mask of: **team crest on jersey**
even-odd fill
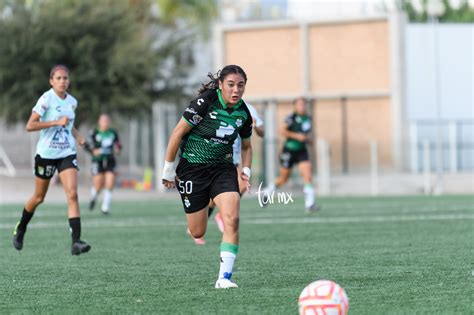
[[[186,196],[184,199],[184,203],[187,208],[189,208],[191,204],[188,198]]]
[[[307,121],[303,123],[302,126],[302,131],[305,132],[309,131],[311,129],[311,125],[309,121]]]
[[[38,166],[37,169],[38,174],[44,176],[45,171],[44,167],[40,166]]]
[[[238,118],[236,121],[236,125],[237,127],[241,127],[243,122],[241,118]]]
[[[192,118],[193,123],[197,125],[198,124],[202,121],[202,117],[196,114],[196,116],[195,114]]]

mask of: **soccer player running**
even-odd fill
[[[239,175],[246,184],[247,189],[250,189],[249,181],[251,173],[252,148],[250,139],[252,132],[252,118],[246,104],[242,99],[247,81],[247,77],[243,69],[236,65],[228,65],[214,76],[210,75],[211,81],[202,87],[197,98],[193,100],[185,110],[182,117],[171,134],[168,144],[163,172],[163,183],[168,189],[177,186],[182,200],[189,230],[193,238],[200,238],[206,233],[208,218],[208,208],[209,200],[213,201],[220,210],[224,223],[224,231],[220,248],[220,266],[218,278],[215,284],[215,288],[238,288],[237,284],[231,281],[233,266],[239,247],[239,217],[240,199],[238,177],[233,161],[232,146],[238,135],[242,138],[242,171]],[[181,150],[180,159],[175,175],[174,162],[179,146]]]
[[[22,215],[13,232],[13,246],[19,251],[23,248],[24,238],[28,224],[32,218],[36,209],[43,201],[47,192],[51,178],[57,170],[67,198],[69,223],[72,239],[71,254],[76,255],[88,252],[92,246],[80,240],[81,232],[81,223],[77,192],[77,174],[78,170],[76,152],[76,140],[80,145],[84,145],[85,140],[74,127],[75,111],[78,104],[76,99],[67,92],[69,84],[69,69],[63,65],[56,65],[51,69],[49,83],[53,87],[41,96],[34,107],[26,126],[28,132],[41,130],[37,146],[34,169],[35,179],[35,191],[24,207]]]
[[[104,194],[100,211],[104,214],[109,214],[112,193],[115,183],[115,170],[116,164],[115,155],[120,154],[122,148],[118,134],[115,130],[110,128],[111,120],[107,114],[101,114],[98,120],[98,127],[90,130],[85,148],[92,156],[92,165],[91,170],[93,177],[93,185],[91,189],[91,194],[89,206],[90,211],[94,209],[98,196],[103,189]]]
[[[306,112],[306,101],[302,96],[293,101],[294,108],[294,112],[285,119],[285,126],[282,130],[282,134],[287,138],[284,144],[282,152],[280,156],[280,163],[281,165],[278,177],[274,183],[269,185],[265,191],[268,197],[275,189],[280,187],[288,181],[293,165],[297,164],[304,181],[304,193],[305,209],[309,214],[320,209],[316,204],[314,190],[312,182],[312,168],[308,153],[307,146],[312,143],[312,137],[311,133],[312,127],[311,118]]]

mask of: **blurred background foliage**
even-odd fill
[[[172,98],[183,94],[191,83],[187,79],[189,70],[194,64],[192,51],[195,38],[205,38],[208,34],[209,25],[216,15],[214,1],[113,0],[0,0],[0,115],[10,124],[27,120],[36,101],[44,91],[49,89],[49,71],[54,64],[65,64],[70,68],[71,92],[79,101],[76,120],[77,124],[94,122],[101,112],[116,113],[129,117],[149,115],[154,100]]]

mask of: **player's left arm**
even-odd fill
[[[114,140],[114,150],[116,155],[120,155],[122,149],[122,145],[119,138],[118,133],[114,130],[115,139]]]
[[[75,138],[77,142],[80,146],[84,146],[86,142],[85,138],[83,137],[75,127],[73,127],[72,130],[72,134],[74,138]]]
[[[247,119],[239,132],[241,139],[241,146],[242,150],[241,154],[242,160],[242,170],[240,175],[242,180],[246,183],[247,191],[250,192],[251,162],[252,164],[252,151],[251,138],[253,126],[253,121],[252,117],[248,111],[248,115],[248,119]]]
[[[242,180],[246,183],[247,190],[250,194],[250,185],[251,167],[253,151],[252,150],[251,140],[252,139],[248,138],[246,139],[242,139],[241,143],[242,151],[241,155],[242,157],[242,170],[240,175]]]

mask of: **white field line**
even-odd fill
[[[441,214],[439,215],[421,215],[399,216],[352,217],[322,218],[284,218],[286,219],[276,218],[272,219],[270,218],[242,219],[242,225],[264,225],[287,224],[335,224],[358,223],[380,223],[399,222],[422,221],[439,221],[462,220],[474,220],[474,214]],[[185,220],[175,221],[177,220],[160,220],[152,221],[149,219],[137,219],[119,220],[121,219],[107,221],[101,220],[86,220],[82,221],[85,228],[120,228],[143,227],[186,226]],[[31,224],[29,228],[37,229],[62,228],[67,228],[66,220],[63,222],[39,222]],[[4,229],[9,230],[13,228],[13,224],[4,224],[0,224],[0,229]]]
[[[374,215],[374,211],[380,214],[384,212],[387,214],[395,215],[399,213],[402,214],[409,214],[413,215],[421,213],[451,212],[460,211],[473,211],[474,207],[473,204],[452,204],[447,207],[444,205],[417,205],[416,207],[387,205],[383,206],[379,203],[378,207],[370,206],[370,204],[361,211],[354,204],[352,208],[347,208],[331,205],[327,206],[323,205],[322,212],[334,212],[339,213],[344,210],[348,214],[355,212],[354,214],[359,216],[366,215]],[[241,211],[241,218],[250,219],[283,217],[287,217],[291,218],[293,213],[298,210],[289,210],[286,208],[272,208],[272,204],[262,210],[258,205],[250,209],[246,207]],[[35,217],[41,217],[45,218],[50,217],[67,217],[66,207],[65,209],[51,210],[44,210],[40,209],[35,213]],[[0,219],[15,218],[19,218],[21,215],[21,210],[17,209],[0,211]],[[89,210],[82,210],[81,214],[89,213]],[[179,205],[175,210],[181,210]],[[258,212],[253,211],[258,207]],[[392,213],[389,209],[395,210]]]

